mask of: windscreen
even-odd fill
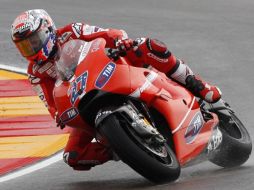
[[[89,49],[90,48],[86,48],[89,43],[81,40],[71,40],[67,42],[61,47],[60,54],[60,58],[58,62],[57,60],[56,67],[58,79],[62,80],[63,81],[67,81],[71,79],[75,73],[76,68],[80,61],[82,61],[85,53],[86,55]]]

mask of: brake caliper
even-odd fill
[[[121,111],[124,111],[126,115],[127,112],[128,117],[128,121],[129,121],[132,127],[138,135],[144,138],[149,141],[150,141],[151,144],[155,144],[160,145],[164,144],[166,141],[165,139],[158,131],[143,115],[139,113],[139,114],[133,109],[131,105],[126,105],[124,109]]]

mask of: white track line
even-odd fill
[[[27,73],[27,70],[22,68],[11,66],[5,65],[0,63],[0,69],[2,69],[15,72],[25,74]]]
[[[0,183],[3,182],[25,175],[33,172],[48,166],[59,161],[63,159],[63,152],[61,152],[45,160],[39,162],[33,165],[29,166],[25,168],[12,173],[5,175],[7,176],[0,177]]]
[[[61,152],[49,158],[32,165],[14,172],[6,175],[7,176],[0,177],[0,183],[3,182],[28,174],[43,168],[48,166],[61,160],[62,160],[63,156],[63,152]],[[27,73],[26,69],[24,69],[12,66],[8,66],[3,64],[0,64],[0,69],[2,69],[19,73],[25,74]]]

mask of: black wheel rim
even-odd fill
[[[171,155],[173,154],[173,153],[169,146],[165,142],[163,146],[161,144],[161,146],[163,150],[161,151],[166,151],[166,155],[164,156],[160,156],[160,155],[155,153],[155,149],[153,152],[151,146],[149,149],[145,144],[143,139],[136,134],[135,135],[135,131],[130,127],[128,125],[125,121],[120,121],[125,125],[123,125],[124,127],[123,128],[131,139],[137,144],[139,148],[146,152],[148,155],[157,160],[161,163],[162,163],[169,166],[173,165],[174,159]]]

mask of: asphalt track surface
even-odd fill
[[[254,78],[254,58],[253,54],[254,46],[254,0],[178,0],[128,0],[74,0],[70,1],[64,0],[44,0],[40,1],[32,0],[0,0],[0,63],[19,67],[26,68],[25,60],[21,58],[11,42],[9,33],[11,23],[18,14],[26,9],[43,8],[49,12],[59,27],[71,22],[85,22],[103,27],[121,28],[127,31],[130,37],[149,36],[163,40],[175,55],[185,60],[193,70],[207,80],[219,86],[223,92],[224,99],[228,101],[237,113],[254,139],[254,105],[253,98],[254,90],[253,86]],[[179,180],[173,183],[155,186],[140,176],[121,162],[109,162],[101,166],[96,167],[88,172],[75,172],[61,161],[35,172],[0,184],[0,190],[28,190],[43,189],[54,190],[61,189],[76,190],[87,189],[91,190],[108,189],[148,189],[152,190],[163,189],[186,189],[190,190],[203,189],[209,190],[216,189],[222,190],[229,189],[254,189],[254,160],[252,155],[249,160],[242,167],[230,169],[223,169],[207,162],[191,167],[183,169]]]

